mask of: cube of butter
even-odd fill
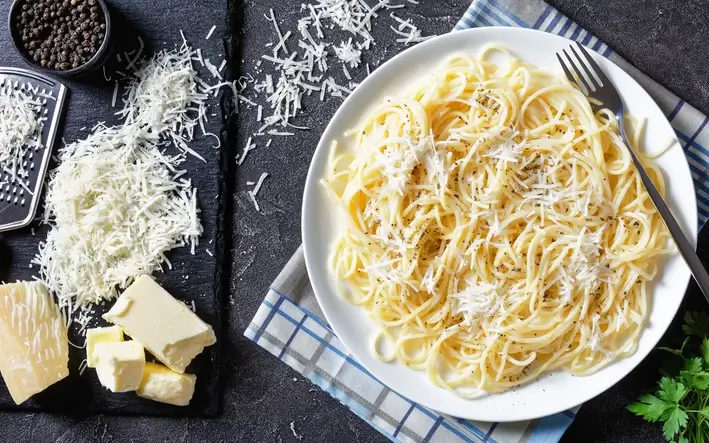
[[[97,362],[96,369],[98,377],[102,385],[113,392],[123,392],[134,391],[139,388],[142,378],[145,365],[145,355],[143,346],[139,343],[135,341],[126,341],[122,342],[97,343],[95,347],[95,354]]]
[[[192,360],[206,347],[215,343],[216,339],[213,329],[203,321],[183,303],[174,298],[149,276],[145,275],[137,279],[118,299],[112,308],[102,318],[120,327],[135,340],[139,342],[159,360],[174,371],[183,373]]]
[[[87,352],[87,366],[94,369],[96,366],[95,345],[99,343],[118,342],[122,342],[124,339],[122,330],[116,326],[110,327],[103,327],[88,329],[86,334]]]
[[[138,396],[160,402],[180,406],[184,406],[188,405],[194,393],[196,380],[196,375],[177,373],[162,365],[151,363],[146,363],[141,383],[139,388],[136,392]]]

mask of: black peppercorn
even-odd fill
[[[105,18],[97,0],[23,0],[12,16],[13,32],[19,47],[33,60],[43,67],[63,70],[77,68],[88,62],[100,48],[105,37]]]

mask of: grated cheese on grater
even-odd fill
[[[22,89],[4,88],[0,91],[0,167],[14,178],[27,176],[27,172],[21,163],[27,149],[33,149],[41,145],[41,134],[43,123],[47,118],[40,115],[42,105],[40,97],[35,98],[28,92]],[[25,181],[19,180],[20,184]]]

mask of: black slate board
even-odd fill
[[[204,233],[194,256],[187,247],[174,250],[167,254],[174,268],[154,276],[175,297],[188,303],[194,302],[197,314],[214,328],[219,341],[195,359],[187,371],[197,375],[196,392],[189,407],[177,407],[141,399],[132,393],[114,394],[100,386],[94,370],[89,368],[80,376],[78,369],[86,350],[70,347],[70,376],[19,406],[15,405],[2,381],[0,381],[0,409],[26,411],[47,411],[81,415],[96,412],[136,415],[197,416],[214,416],[220,412],[219,352],[221,339],[221,310],[226,278],[222,271],[225,242],[223,229],[225,216],[229,215],[227,179],[233,155],[228,148],[226,116],[230,115],[229,96],[210,97],[206,130],[220,136],[224,148],[214,149],[215,137],[199,137],[189,146],[206,158],[207,163],[191,156],[183,165],[197,190]],[[138,48],[138,36],[142,38],[147,56],[163,48],[171,48],[182,43],[181,28],[191,46],[197,48],[217,66],[228,56],[229,42],[223,38],[230,36],[227,2],[182,0],[155,3],[151,0],[113,0],[110,6],[112,12],[114,53],[123,53]],[[112,58],[104,74],[101,70],[87,77],[77,80],[60,79],[71,91],[63,131],[58,135],[68,142],[85,137],[97,122],[118,123],[111,105],[114,87],[113,81],[106,81],[104,75],[116,79],[115,71],[125,65]],[[37,271],[29,266],[40,242],[45,238],[46,228],[35,222],[27,228],[0,235],[0,281],[30,280]],[[25,67],[10,45],[9,39],[3,37],[0,41],[0,65]],[[91,326],[107,326],[99,316],[111,306],[112,302],[98,308]],[[194,63],[203,79],[211,84],[218,82],[204,68]],[[74,327],[69,337],[73,343],[84,343]],[[11,1],[0,4],[0,17],[7,15]],[[210,40],[205,38],[212,26],[217,26]],[[228,65],[221,73],[228,78],[230,70]],[[8,33],[7,28],[0,28],[0,33]]]

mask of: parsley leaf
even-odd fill
[[[676,405],[682,400],[687,393],[686,387],[681,383],[669,377],[663,377],[658,384],[660,390],[659,393],[659,398],[667,403]]]
[[[647,394],[639,397],[638,401],[627,406],[628,410],[650,422],[655,422],[659,420],[662,415],[668,408],[672,407],[672,405],[667,403],[653,395]]]
[[[663,423],[663,434],[668,441],[682,443],[700,443],[709,442],[709,315],[705,312],[687,312],[684,316],[684,323],[682,330],[686,336],[680,348],[659,347],[658,349],[669,353],[660,366],[661,378],[654,393],[640,396],[637,401],[627,406],[628,410],[648,421]]]
[[[698,357],[686,359],[684,364],[683,372],[696,373],[702,371],[703,367],[703,363],[702,358]]]
[[[684,317],[685,324],[681,327],[684,333],[689,336],[696,336],[700,338],[709,337],[709,315],[705,312],[697,312],[687,311]]]
[[[701,354],[706,368],[709,369],[709,338],[704,338],[700,346],[700,352]]]
[[[690,389],[704,390],[709,389],[709,373],[703,371],[699,372],[693,373],[682,371],[681,376],[682,383]]]
[[[662,418],[665,422],[663,426],[663,431],[665,438],[670,442],[678,432],[687,425],[688,417],[687,413],[682,410],[678,405],[665,411]]]

